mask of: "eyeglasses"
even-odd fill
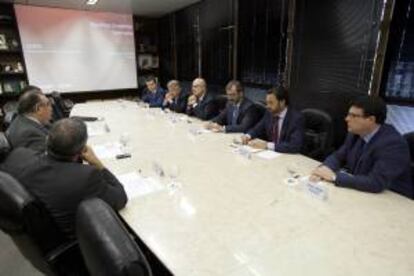
[[[346,116],[347,117],[349,117],[353,119],[356,118],[366,118],[366,116],[361,114],[357,114],[349,112],[348,112]]]

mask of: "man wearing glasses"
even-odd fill
[[[344,143],[339,149],[328,157],[321,166],[318,167],[313,171],[310,179],[313,181],[321,180],[331,182],[340,187],[346,187],[368,192],[378,193],[388,188],[395,190],[409,196],[413,196],[410,171],[410,160],[408,144],[402,136],[397,132],[393,126],[384,123],[386,118],[386,105],[380,98],[365,96],[354,101],[351,106],[345,120],[347,124],[348,134]]]
[[[19,98],[18,107],[18,116],[13,121],[8,129],[7,128],[6,134],[13,148],[22,147],[29,148],[37,152],[41,153],[45,152],[46,142],[46,137],[48,133],[48,129],[46,127],[50,122],[52,115],[52,108],[50,100],[39,90],[33,90],[25,93]]]

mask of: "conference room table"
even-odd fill
[[[242,276],[253,275],[414,275],[414,201],[389,191],[378,194],[371,194],[338,187],[328,183],[317,184],[324,189],[323,197],[314,196],[307,187],[305,178],[319,162],[298,154],[281,154],[271,159],[255,154],[241,154],[234,148],[233,141],[241,134],[209,133],[201,130],[204,122],[179,114],[166,113],[158,109],[147,108],[132,101],[120,100],[94,101],[75,105],[71,115],[101,117],[100,123],[105,125],[106,133],[89,137],[89,144],[96,145],[121,141],[132,157],[123,159],[107,158],[102,161],[116,176],[134,172],[145,178],[157,179],[162,188],[150,193],[130,199],[120,214],[138,236],[174,275],[227,275]],[[166,176],[159,173],[160,167]]]

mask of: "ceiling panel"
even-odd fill
[[[0,0],[0,2],[7,3],[25,4],[29,5],[64,8],[72,9],[85,10],[104,11],[122,13],[131,13],[138,15],[152,17],[158,17],[177,10],[200,1],[201,0],[99,0],[98,5],[90,6],[86,5],[86,0]]]

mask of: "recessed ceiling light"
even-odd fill
[[[98,0],[87,0],[86,4],[89,5],[93,5],[97,4]]]

